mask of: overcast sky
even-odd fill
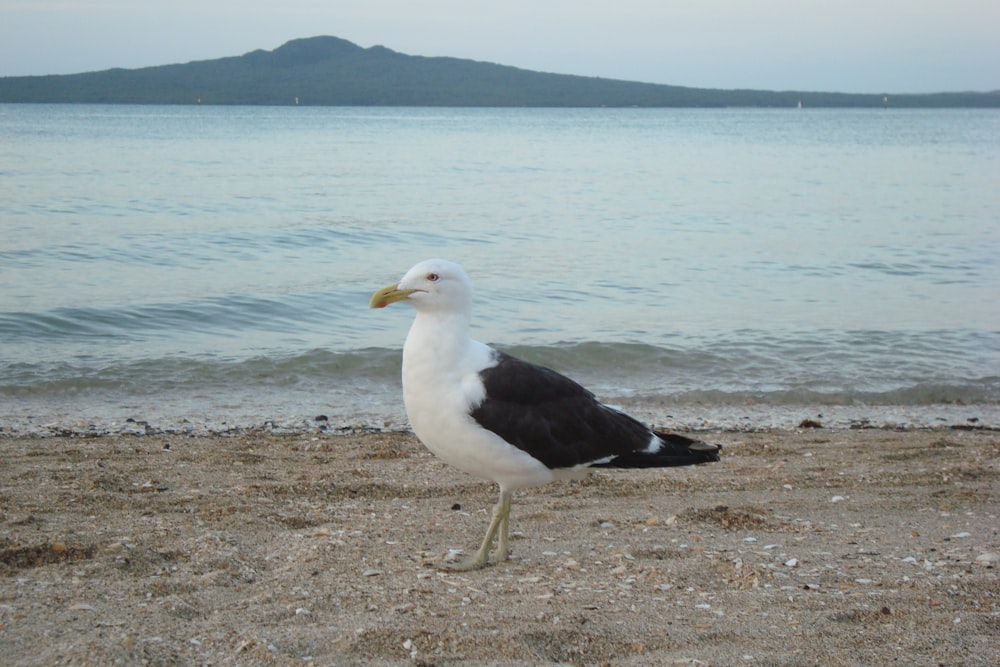
[[[257,49],[272,50],[292,38],[334,35],[366,47],[380,45],[411,55],[448,56],[493,62],[534,70],[700,87],[853,92],[926,92],[1000,89],[1000,0],[508,0],[488,2],[469,0],[0,0],[0,76],[77,73],[118,67],[133,68],[239,55]]]

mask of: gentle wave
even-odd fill
[[[679,341],[674,345],[584,343],[542,348],[518,347],[511,351],[537,363],[571,371],[587,384],[615,395],[638,395],[688,401],[705,401],[709,396],[726,403],[765,398],[780,403],[808,403],[822,400],[838,403],[855,401],[888,403],[993,402],[1000,400],[1000,335],[975,332],[946,332],[911,334],[883,332],[815,332],[777,336],[772,332],[744,331],[711,339]]]
[[[165,391],[203,390],[209,387],[225,391],[232,388],[254,386],[259,388],[289,386],[300,384],[319,385],[350,381],[392,381],[398,374],[400,355],[398,351],[374,349],[351,353],[334,353],[323,350],[313,350],[303,354],[281,358],[259,356],[241,360],[180,357],[138,360],[124,363],[105,363],[63,362],[42,364],[14,363],[3,368],[3,379],[0,383],[0,395],[17,397],[83,394],[91,390],[111,390],[126,394],[150,395]]]
[[[243,229],[202,232],[181,231],[176,233],[128,231],[99,241],[67,243],[46,243],[13,249],[0,249],[0,260],[6,270],[55,266],[59,264],[84,264],[107,263],[124,265],[194,267],[208,263],[217,265],[229,261],[263,257],[275,258],[283,252],[307,249],[311,251],[332,251],[343,247],[376,246],[390,242],[407,242],[407,237],[427,239],[427,232],[384,231],[360,224],[352,225],[348,222],[338,221],[319,224],[272,229],[247,230]]]
[[[325,324],[328,318],[322,312],[331,305],[329,296],[323,293],[268,297],[244,295],[212,297],[179,303],[141,304],[113,307],[61,307],[42,312],[0,313],[0,334],[10,343],[41,340],[78,342],[93,339],[107,341],[137,339],[162,332],[171,336],[195,333],[244,334],[255,329],[262,329],[272,332],[297,332],[310,323]]]
[[[929,362],[917,352],[924,346],[941,342],[920,336],[902,337],[881,332],[858,332],[836,346],[813,340],[750,345],[733,341],[719,341],[695,347],[663,347],[640,344],[590,342],[537,347],[516,345],[507,351],[570,375],[604,397],[630,397],[686,403],[712,402],[730,405],[762,400],[787,405],[823,402],[832,404],[869,403],[892,404],[991,403],[1000,401],[1000,375],[990,374],[978,358],[969,358],[967,346],[980,339],[975,335],[955,342],[950,364]],[[80,394],[93,390],[146,394],[217,387],[310,388],[364,386],[375,391],[396,391],[402,354],[398,349],[370,348],[342,353],[319,349],[291,356],[254,356],[240,359],[184,356],[126,361],[102,360],[46,363],[7,363],[3,368],[0,395],[16,397]]]

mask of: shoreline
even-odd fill
[[[495,486],[444,465],[405,431],[352,434],[251,432],[213,435],[171,434],[0,438],[0,641],[11,664],[155,664],[532,665],[545,663],[638,665],[887,664],[904,655],[912,664],[995,665],[1000,655],[1000,433],[948,428],[906,430],[825,428],[767,432],[715,431],[710,437],[724,446],[722,462],[687,468],[596,472],[581,482],[558,482],[516,493],[511,518],[513,558],[470,574],[439,570],[449,555],[476,547],[495,501]]]
[[[660,402],[627,399],[611,402],[642,421],[664,429],[682,432],[737,432],[744,433],[794,431],[804,428],[846,430],[928,430],[939,429],[1000,431],[1000,404],[864,405],[665,405]],[[23,437],[97,437],[119,435],[147,435],[230,436],[263,432],[282,434],[308,433],[321,434],[394,433],[411,431],[400,404],[399,409],[368,412],[317,406],[312,415],[292,414],[287,410],[278,410],[278,416],[240,413],[229,416],[140,416],[144,412],[113,409],[104,411],[120,416],[95,418],[64,410],[48,416],[20,414],[0,415],[0,439]]]

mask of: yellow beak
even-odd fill
[[[398,284],[394,284],[376,291],[372,296],[370,300],[370,308],[383,308],[393,303],[404,300],[411,294],[418,290],[408,289],[399,289]]]

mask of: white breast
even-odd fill
[[[476,476],[493,480],[509,490],[548,482],[554,479],[552,472],[543,464],[524,452],[509,444],[495,434],[480,427],[470,416],[470,411],[484,399],[485,390],[477,372],[492,363],[490,348],[466,337],[461,341],[441,340],[439,327],[435,332],[436,338],[424,337],[417,317],[404,346],[402,374],[404,401],[410,423],[418,438],[436,455],[451,465]]]

